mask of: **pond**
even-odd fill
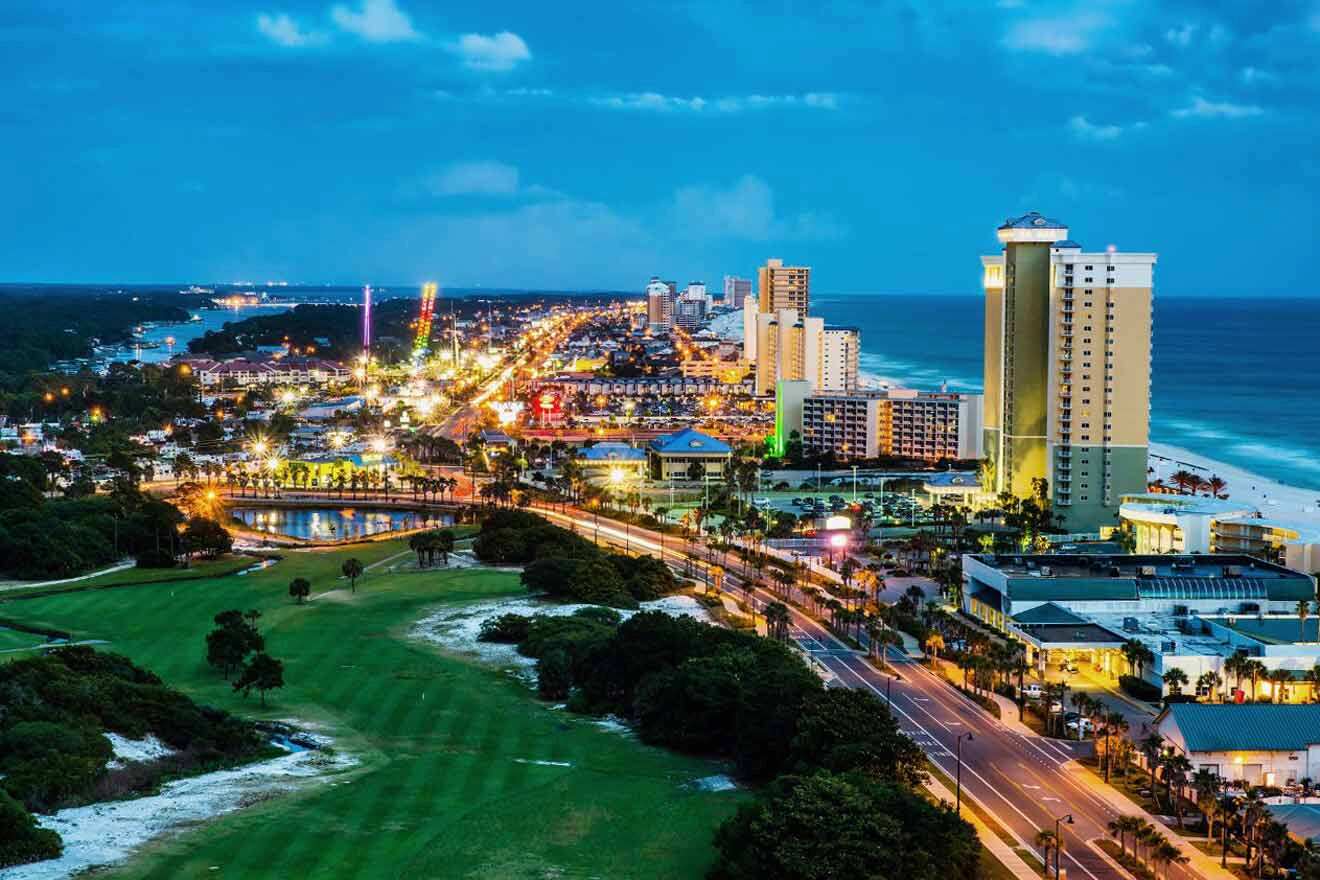
[[[355,539],[390,531],[427,527],[441,527],[453,525],[452,515],[438,513],[401,510],[376,510],[341,507],[337,508],[296,509],[252,508],[235,510],[232,515],[251,529],[298,538],[321,541]]]

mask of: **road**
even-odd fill
[[[888,655],[900,678],[881,673],[868,659],[833,636],[825,626],[791,605],[793,640],[841,686],[869,689],[883,699],[892,694],[892,707],[901,727],[951,780],[957,778],[957,741],[962,737],[962,788],[964,798],[974,802],[1016,840],[1016,845],[1035,853],[1034,837],[1041,828],[1053,829],[1057,818],[1071,814],[1075,823],[1062,825],[1065,842],[1061,865],[1074,880],[1128,880],[1130,875],[1089,842],[1108,837],[1107,823],[1120,815],[1098,791],[1096,779],[1075,762],[1092,748],[1089,743],[1076,743],[1017,733],[966,699],[918,661],[894,650]],[[606,520],[595,521],[588,511],[543,509],[539,511],[557,522],[574,524],[582,535],[655,553],[661,551],[660,534]],[[669,559],[702,558],[705,549],[672,536],[664,536],[664,555]],[[1179,880],[1203,877],[1189,866],[1172,866],[1168,875]],[[726,584],[736,587],[747,574],[733,564],[726,571]],[[777,598],[768,593],[757,593],[762,605]]]

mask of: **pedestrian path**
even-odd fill
[[[36,582],[17,581],[7,582],[0,582],[0,592],[54,586],[82,581],[135,567],[135,560],[129,560],[125,562],[83,575],[69,578]]]
[[[973,825],[983,846],[1019,880],[1040,880],[1040,873],[1026,862],[1018,852],[1006,843],[996,834],[971,810],[963,810],[963,818]],[[956,797],[937,779],[929,777],[925,787],[938,799],[953,805]]]

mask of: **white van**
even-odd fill
[[[1025,699],[1034,700],[1039,700],[1043,695],[1043,688],[1039,683],[1029,682],[1023,685],[1022,692]]]

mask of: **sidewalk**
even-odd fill
[[[1040,873],[1027,863],[1017,851],[1006,843],[987,826],[973,810],[968,809],[963,811],[963,818],[973,825],[983,846],[1019,880],[1040,880]],[[933,777],[929,777],[925,787],[938,799],[946,802],[951,805],[955,802],[955,797],[940,781]]]
[[[1098,797],[1107,802],[1114,811],[1121,815],[1135,815],[1147,821],[1183,854],[1189,858],[1188,867],[1208,880],[1238,880],[1236,875],[1220,866],[1218,857],[1205,854],[1155,816],[1145,810],[1105,783],[1091,771],[1074,762],[1071,766],[1076,783],[1087,787]]]

